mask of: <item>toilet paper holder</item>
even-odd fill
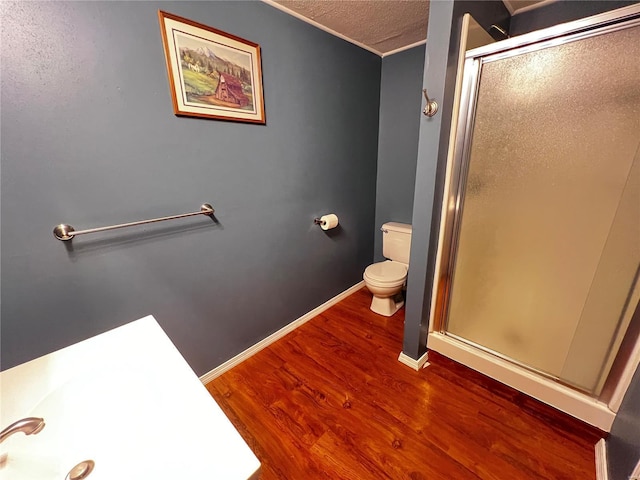
[[[314,218],[314,224],[319,225],[322,230],[326,231],[334,228],[338,226],[339,222],[337,215],[333,214],[328,214],[320,217]]]

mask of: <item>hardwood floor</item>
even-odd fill
[[[548,479],[595,480],[594,445],[601,436],[601,432],[433,352],[429,354],[431,365],[417,373],[396,360],[402,347],[404,309],[391,318],[379,316],[369,310],[371,296],[366,289],[362,289],[208,384],[207,388],[245,439],[262,463],[262,479],[413,479],[498,479],[503,480]]]

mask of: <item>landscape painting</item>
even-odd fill
[[[259,45],[209,27],[160,11],[159,14],[175,114],[202,117],[258,123],[265,123],[260,54]]]

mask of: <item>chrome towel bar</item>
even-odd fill
[[[88,229],[76,231],[71,225],[65,224],[58,224],[53,230],[54,237],[62,241],[71,241],[75,236],[80,235],[99,232],[116,229],[170,220],[188,217],[198,215],[205,215],[212,217],[215,212],[214,208],[208,203],[203,203],[200,208],[200,211],[164,217],[126,223],[102,227]]]

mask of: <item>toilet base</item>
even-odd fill
[[[393,315],[404,305],[404,301],[403,297],[401,293],[397,294],[398,295],[387,297],[382,298],[374,295],[371,303],[370,310],[377,314],[389,317]]]

